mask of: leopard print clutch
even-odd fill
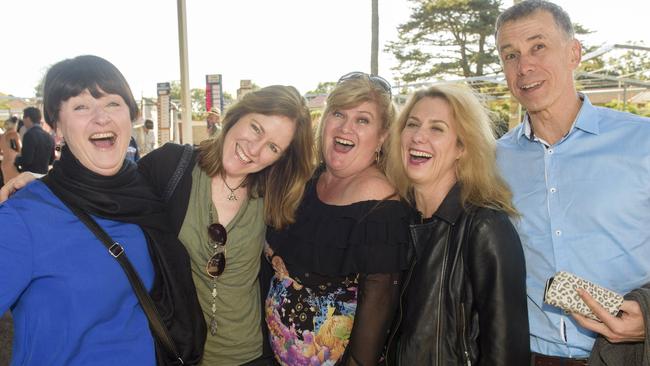
[[[599,320],[577,293],[575,289],[579,287],[585,290],[606,309],[613,315],[616,316],[624,300],[622,296],[608,289],[604,288],[570,273],[561,271],[557,273],[547,281],[544,293],[544,302],[551,305],[559,307],[568,313],[573,312],[578,313],[594,320]]]

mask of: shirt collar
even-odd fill
[[[592,134],[599,135],[599,127],[598,114],[596,108],[591,103],[588,97],[582,93],[578,93],[579,98],[583,101],[582,105],[572,126],[567,135],[571,133],[575,128]],[[522,122],[522,128],[518,131],[517,140],[524,136],[532,141],[539,140],[534,134],[528,113],[526,113]]]
[[[433,215],[435,217],[437,217],[453,225],[458,219],[463,212],[463,208],[461,204],[460,192],[461,190],[460,184],[457,182],[451,189],[448,193],[439,207]]]

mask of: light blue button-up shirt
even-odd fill
[[[568,271],[619,293],[624,294],[650,281],[650,119],[592,105],[586,96],[582,95],[583,104],[569,133],[555,144],[549,146],[532,135],[528,118],[498,141],[497,153],[499,169],[513,191],[515,206],[523,216],[514,220],[523,245],[527,266],[528,309],[531,335],[531,350],[542,354],[576,358],[588,357],[596,335],[578,326],[571,317],[558,308],[543,303],[543,294],[546,280],[558,271]]]

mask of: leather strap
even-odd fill
[[[107,248],[110,255],[114,257],[121,266],[125,273],[133,289],[150,324],[150,327],[156,338],[160,341],[167,351],[177,359],[182,366],[184,363],[179,353],[173,340],[169,334],[167,329],[151,298],[145,288],[139,276],[128,259],[122,246],[117,242],[113,241],[111,237],[98,225],[94,219],[77,207],[64,200],[57,193],[55,189],[44,180],[48,186],[62,201],[88,228],[102,243]]]
[[[192,146],[186,143],[183,147],[183,151],[180,159],[176,168],[169,181],[163,194],[163,199],[166,204],[171,197],[190,162],[194,150]]]

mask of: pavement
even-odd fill
[[[8,312],[0,317],[0,366],[8,366],[10,362],[11,358],[11,352],[13,333],[13,324],[10,312]]]

